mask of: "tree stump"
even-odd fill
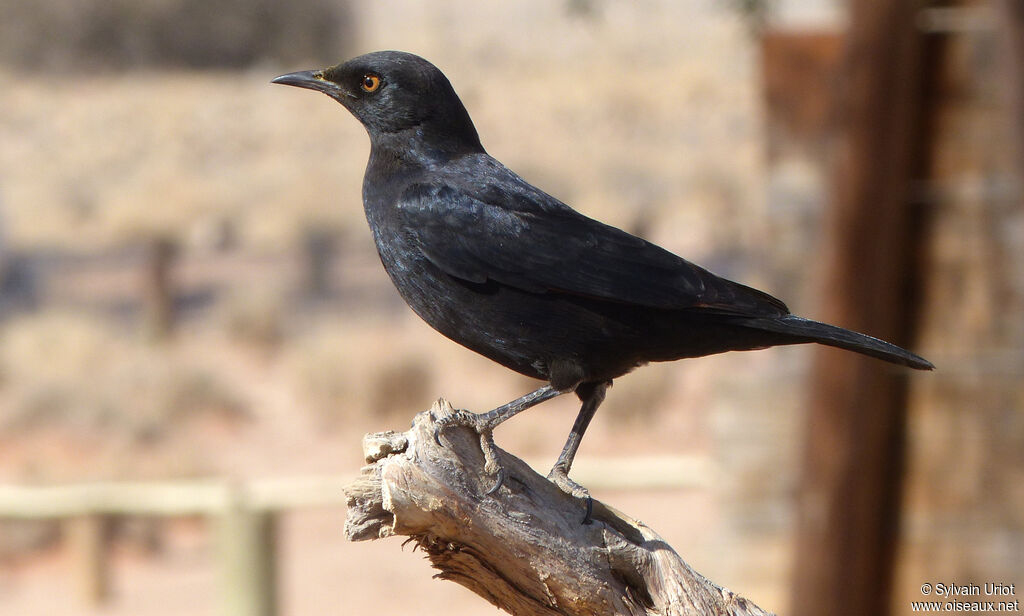
[[[429,410],[417,415],[408,433],[386,432],[366,435],[363,444],[366,461],[361,476],[346,489],[349,510],[345,528],[348,540],[358,541],[404,534],[428,555],[440,578],[460,583],[501,609],[518,616],[587,615],[673,616],[694,615],[767,615],[765,611],[745,599],[705,579],[687,565],[673,549],[650,528],[595,500],[591,525],[583,525],[583,502],[567,495],[519,459],[499,449],[499,459],[508,476],[496,494],[485,496],[495,479],[483,471],[484,461],[477,435],[464,426],[445,430],[440,447],[433,439],[435,420],[454,411],[446,401],[440,400]]]

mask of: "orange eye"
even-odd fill
[[[362,77],[361,86],[362,90],[366,92],[374,92],[379,88],[381,81],[377,75],[371,74],[367,74]]]

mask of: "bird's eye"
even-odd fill
[[[362,77],[361,86],[362,90],[366,92],[374,92],[380,87],[381,81],[378,75],[371,74],[367,74]]]

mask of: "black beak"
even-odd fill
[[[338,85],[325,79],[321,70],[314,71],[303,71],[290,73],[279,76],[270,81],[271,83],[287,85],[315,90],[331,95],[335,95],[339,94],[340,89]]]

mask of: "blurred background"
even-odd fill
[[[428,563],[394,539],[355,545],[344,540],[340,486],[359,473],[363,433],[404,427],[439,395],[476,412],[493,408],[538,386],[434,334],[405,307],[381,269],[362,212],[359,192],[369,144],[361,125],[329,98],[267,83],[282,72],[319,68],[367,51],[396,48],[422,55],[441,67],[464,100],[490,153],[536,185],[592,216],[643,236],[716,272],[780,296],[795,313],[859,327],[856,296],[845,297],[835,248],[905,240],[843,222],[834,211],[886,220],[894,200],[914,249],[911,257],[853,273],[869,281],[884,273],[914,291],[891,305],[898,327],[865,330],[911,345],[940,368],[929,375],[882,369],[900,393],[885,404],[896,428],[886,436],[857,428],[820,437],[826,398],[816,384],[836,357],[800,346],[650,366],[616,382],[582,446],[574,474],[598,497],[654,527],[696,570],[776,613],[840,613],[804,605],[809,570],[856,578],[861,570],[880,574],[856,592],[877,595],[880,613],[908,613],[924,582],[1024,583],[1024,219],[1022,189],[1024,16],[1016,1],[905,3],[904,20],[882,38],[911,41],[914,53],[857,64],[884,2],[713,0],[532,0],[514,3],[311,0],[0,0],[0,570],[0,614],[265,614],[360,613],[492,614],[495,608],[456,585],[432,580]],[[907,180],[860,201],[849,185],[864,154],[849,107],[877,73],[895,99],[909,82],[927,84],[894,108],[915,121]],[[578,409],[568,396],[516,418],[497,431],[498,444],[547,471]],[[897,497],[878,508],[883,530],[862,539],[842,517],[843,501],[876,487]],[[256,517],[212,515],[192,501],[232,499],[258,483],[277,505]],[[851,569],[814,555],[821,529],[852,544],[878,542],[880,556],[858,563],[842,548],[831,553]],[[587,474],[597,463],[635,469],[639,460],[660,487],[629,489]],[[109,482],[171,487],[171,492],[128,492],[119,511],[93,515],[112,501]],[[862,472],[838,438],[868,456],[885,451],[891,463]],[[860,483],[815,474],[831,453]],[[246,566],[276,591],[257,599],[235,596],[252,590]],[[831,482],[830,506],[808,497],[808,486]],[[46,493],[25,490],[80,485],[84,491]],[[839,512],[833,524],[813,526],[825,509]],[[883,147],[901,148],[898,131]]]

